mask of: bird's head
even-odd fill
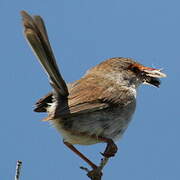
[[[113,81],[115,81],[119,84],[125,86],[133,86],[136,88],[141,84],[147,84],[152,85],[156,87],[160,87],[160,79],[158,78],[163,78],[167,75],[163,73],[162,74],[161,69],[157,69],[144,66],[141,64],[129,58],[112,58],[103,62],[91,69],[91,73],[92,72],[94,71],[97,75],[103,76]]]

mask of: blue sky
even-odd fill
[[[1,58],[0,74],[1,90],[0,96],[1,101],[0,150],[0,179],[7,180],[14,178],[16,160],[23,160],[22,179],[33,180],[41,179],[45,180],[74,179],[83,180],[87,178],[84,172],[78,167],[87,165],[83,162],[64,146],[58,133],[47,123],[40,121],[46,114],[37,114],[32,111],[34,103],[51,89],[44,73],[24,39],[22,32],[21,19],[18,11],[25,10],[32,14],[39,14],[44,18],[55,54],[63,76],[67,82],[71,82],[81,77],[87,69],[110,57],[131,57],[145,65],[163,69],[169,76],[163,80],[160,89],[147,86],[143,86],[139,89],[136,113],[122,140],[117,142],[119,149],[117,156],[111,160],[104,170],[104,180],[116,179],[133,180],[180,180],[180,155],[180,145],[179,141],[180,133],[179,107],[180,87],[178,80],[180,63],[180,2],[176,0],[153,0],[149,1],[145,0],[90,0],[56,0],[52,1],[34,0],[29,1],[21,0],[16,1],[0,0],[0,6],[1,32],[0,36]],[[78,148],[97,163],[101,157],[99,153],[103,151],[105,144],[100,144],[91,146],[78,146]]]

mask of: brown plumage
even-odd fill
[[[87,145],[102,142],[106,142],[107,146],[103,154],[107,158],[114,156],[117,151],[117,147],[114,142],[116,140],[120,138],[126,129],[131,119],[136,107],[136,91],[140,84],[144,83],[153,85],[158,87],[161,84],[158,78],[165,77],[165,75],[157,69],[146,67],[129,58],[111,58],[90,69],[81,79],[70,84],[66,84],[61,75],[57,66],[55,58],[49,42],[44,22],[40,16],[36,16],[32,17],[22,10],[23,23],[25,30],[25,36],[41,64],[45,70],[49,78],[53,91],[48,94],[37,102],[34,111],[39,112],[47,112],[48,116],[46,119],[55,126],[57,130],[61,133],[64,139],[64,143],[72,150],[88,163],[94,170],[97,166],[89,160],[76,149],[72,144],[78,144]]]

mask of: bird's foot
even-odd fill
[[[116,154],[118,149],[116,144],[112,141],[109,141],[107,144],[107,146],[104,152],[105,153],[101,153],[104,157],[109,158],[115,156],[115,154]]]
[[[93,168],[93,170],[89,170],[89,169],[84,167],[80,167],[81,169],[86,171],[87,172],[87,176],[92,180],[101,180],[102,174],[103,176],[102,170],[107,163],[109,158],[104,157],[103,160],[102,158],[99,166],[96,167],[98,168]]]

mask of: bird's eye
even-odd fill
[[[135,72],[133,73],[138,73],[139,72],[139,68],[135,66],[133,66],[129,69],[131,69],[131,71]]]

